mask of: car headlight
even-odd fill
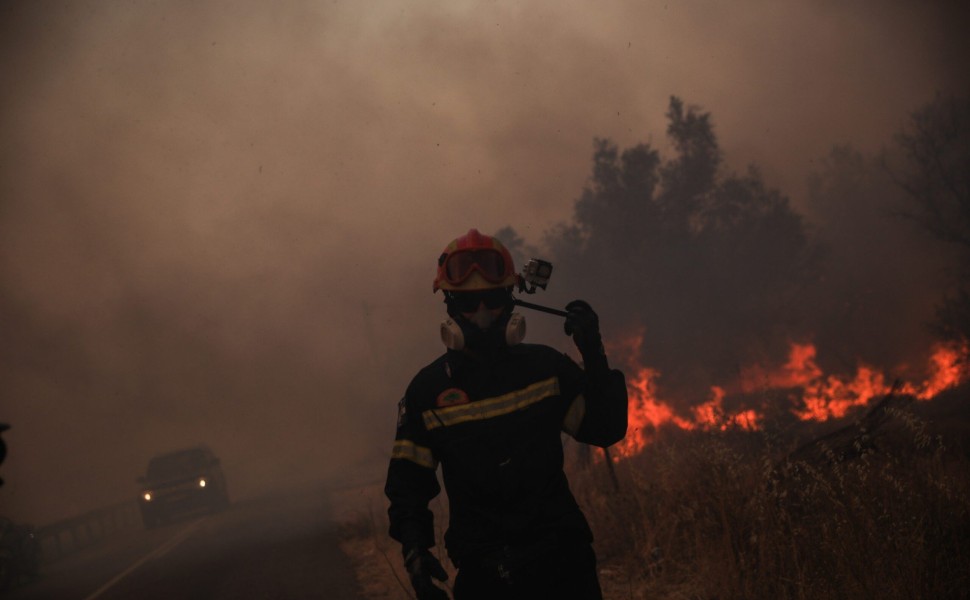
[[[205,478],[201,478],[198,480],[198,484],[200,488],[205,488],[207,484],[207,482]]]
[[[153,493],[150,491],[145,491],[142,496],[143,500],[147,502],[151,502],[153,498]]]

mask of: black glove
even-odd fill
[[[564,330],[567,335],[571,335],[584,360],[603,354],[602,340],[599,328],[599,320],[597,315],[589,304],[582,300],[574,300],[565,307],[567,314],[564,325]]]
[[[432,578],[445,582],[449,578],[441,564],[427,549],[415,547],[405,553],[405,565],[418,600],[450,600],[446,592],[432,583]]]

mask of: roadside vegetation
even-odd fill
[[[780,599],[909,598],[965,598],[970,588],[966,565],[970,563],[970,470],[966,453],[953,447],[952,435],[933,434],[933,425],[905,408],[889,407],[876,432],[853,423],[837,433],[798,445],[796,438],[766,431],[669,431],[639,454],[615,464],[620,490],[615,490],[601,459],[572,468],[573,487],[597,535],[597,549],[612,598],[776,598]],[[970,392],[963,387],[961,402],[966,405]]]
[[[773,429],[770,423],[758,432],[731,429],[703,431],[665,430],[639,454],[613,463],[619,489],[614,484],[601,453],[566,442],[571,486],[593,528],[605,599],[729,599],[964,598],[970,590],[970,460],[961,438],[968,431],[963,408],[970,402],[970,390],[964,385],[940,400],[955,408],[942,424],[928,419],[903,402],[881,404],[867,413],[823,428],[808,426],[801,431]],[[377,486],[346,500],[343,550],[355,560],[360,590],[368,599],[397,600],[411,597],[397,545],[386,536],[385,503]],[[448,517],[445,500],[435,502],[439,538],[437,549],[443,553],[442,527]]]
[[[662,373],[665,390],[683,412],[711,393],[711,382],[736,380],[743,364],[776,364],[795,340],[811,340],[824,350],[823,372],[845,372],[867,364],[890,371],[907,368],[936,341],[967,347],[970,329],[970,99],[938,97],[918,110],[881,156],[867,157],[848,146],[837,146],[810,177],[807,196],[797,204],[768,185],[756,167],[740,174],[727,168],[709,114],[672,97],[667,115],[670,158],[648,143],[621,150],[609,140],[595,140],[591,178],[576,201],[573,219],[550,230],[540,244],[554,262],[570,268],[570,281],[561,281],[565,296],[586,298],[611,321],[608,340],[641,330],[647,340],[628,363]],[[723,599],[965,598],[970,596],[970,386],[964,383],[927,402],[894,395],[835,420],[806,422],[795,419],[798,401],[784,390],[750,399],[769,415],[752,431],[731,420],[688,431],[672,427],[650,432],[650,444],[610,464],[601,452],[566,442],[571,487],[592,525],[606,598]],[[388,539],[384,499],[377,490],[348,517],[345,550],[357,559],[360,580],[369,598],[409,598],[398,547]],[[519,261],[537,249],[508,226],[498,233]],[[434,505],[439,528],[447,521],[445,500]]]

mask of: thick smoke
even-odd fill
[[[548,232],[544,239],[553,259],[568,265],[572,275],[566,293],[585,296],[609,316],[613,326],[608,337],[623,347],[635,339],[643,341],[634,363],[661,371],[664,396],[683,408],[709,399],[711,386],[737,391],[746,367],[775,368],[784,363],[792,343],[816,345],[819,363],[828,373],[849,374],[862,365],[879,367],[892,377],[925,377],[925,362],[938,338],[930,326],[937,306],[954,285],[960,257],[959,248],[941,243],[900,213],[907,204],[906,192],[882,159],[868,158],[847,146],[836,146],[811,175],[806,207],[800,212],[780,191],[768,187],[755,167],[742,174],[726,170],[710,114],[671,98],[667,133],[674,149],[667,158],[648,144],[621,150],[607,140],[596,140],[589,182],[575,205],[573,219]],[[510,227],[499,232],[520,255],[529,244]]]
[[[807,210],[806,177],[835,143],[848,143],[870,156],[914,108],[935,93],[965,86],[962,30],[944,5],[815,2],[786,7],[767,0],[714,8],[707,3],[600,3],[595,9],[553,2],[481,4],[282,2],[3,3],[0,7],[0,216],[0,420],[10,422],[0,513],[41,523],[131,496],[135,477],[153,453],[205,440],[222,455],[233,489],[242,494],[294,482],[349,473],[379,476],[393,430],[394,406],[410,375],[436,355],[440,299],[430,295],[434,260],[448,240],[474,226],[489,232],[511,223],[525,240],[538,245],[553,224],[567,221],[589,173],[590,140],[609,137],[622,149],[647,140],[669,157],[663,114],[671,94],[711,111],[729,170],[758,162],[770,187],[779,187],[799,210]],[[585,291],[579,266],[560,262],[547,301],[554,304]],[[531,338],[568,346],[554,319],[534,316]],[[622,323],[624,315],[606,310],[604,322]]]

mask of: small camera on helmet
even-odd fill
[[[519,287],[527,293],[534,293],[537,288],[546,289],[553,270],[553,266],[550,262],[532,257],[524,267],[521,274],[522,282]]]

